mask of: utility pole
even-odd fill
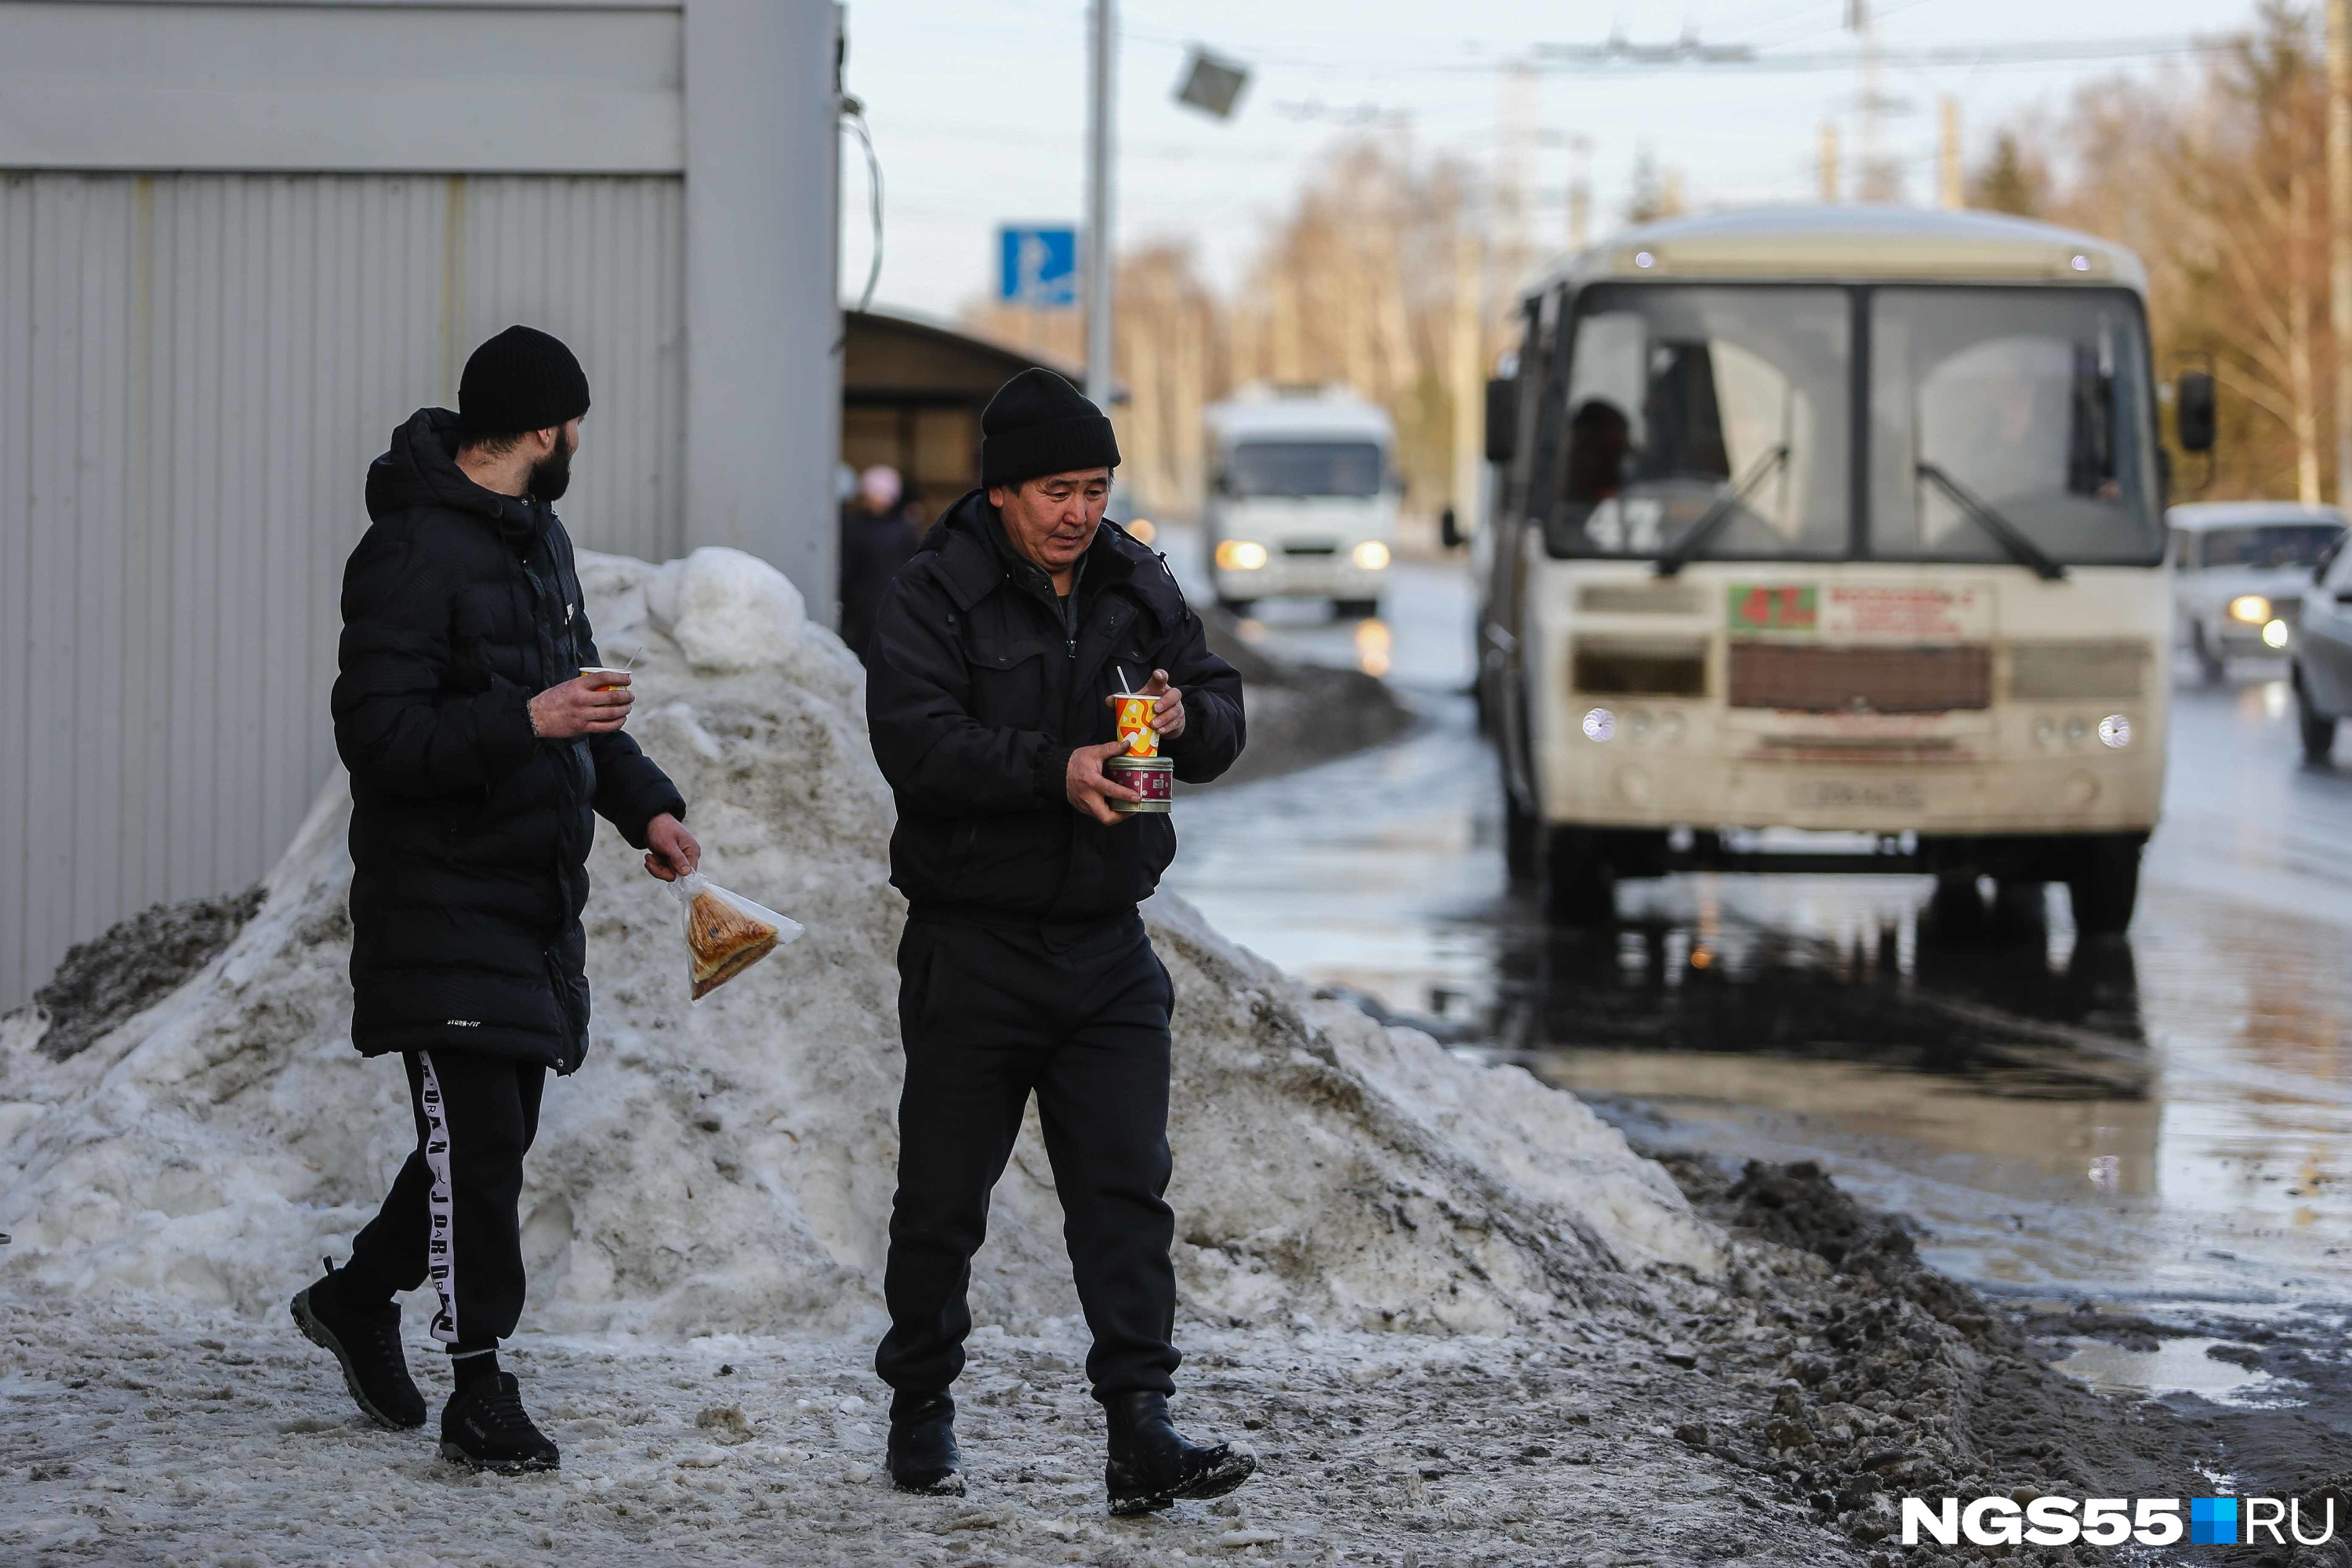
[[[1593,143],[1590,136],[1579,135],[1570,140],[1571,173],[1568,191],[1568,240],[1570,252],[1580,252],[1590,245],[1591,237],[1591,158]]]
[[[1821,127],[1818,143],[1818,177],[1820,200],[1824,205],[1836,205],[1841,201],[1840,132],[1835,121],[1824,121]]]
[[[1945,210],[1960,210],[1965,205],[1961,131],[1960,105],[1957,95],[1945,94],[1939,103],[1938,184],[1938,205]]]
[[[1114,0],[1091,0],[1092,30],[1089,82],[1085,288],[1086,327],[1085,361],[1087,395],[1108,413],[1111,405],[1114,376],[1112,295],[1114,262],[1112,231],[1113,106],[1116,28]]]
[[[1452,500],[1458,525],[1467,533],[1481,526],[1484,403],[1483,356],[1481,341],[1483,259],[1479,240],[1469,226],[1466,210],[1458,216],[1454,251],[1454,295],[1450,332],[1448,368],[1453,416],[1453,455]]]
[[[2331,286],[2330,319],[2334,351],[2334,410],[2337,505],[2352,504],[2352,0],[2326,0],[2326,16],[2328,97],[2327,134],[2328,216]]]
[[[1884,82],[1884,66],[1877,32],[1870,12],[1869,0],[1848,0],[1847,28],[1857,35],[1861,45],[1861,97],[1859,118],[1860,195],[1866,202],[1892,201],[1897,193],[1895,172],[1886,160],[1884,140],[1884,114],[1888,103]]]

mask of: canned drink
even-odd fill
[[[1158,755],[1158,734],[1152,724],[1157,704],[1156,697],[1121,692],[1117,699],[1117,735],[1127,745],[1126,757],[1150,758]]]
[[[1105,768],[1107,777],[1138,792],[1141,798],[1135,801],[1112,801],[1111,809],[1121,814],[1169,814],[1172,800],[1173,762],[1168,758],[1123,755],[1110,757]]]

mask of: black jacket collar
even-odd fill
[[[920,550],[937,554],[938,570],[958,608],[966,612],[1000,586],[1017,582],[1024,572],[1044,575],[1035,565],[1014,553],[1004,538],[1001,518],[983,489],[974,489],[955,501],[925,537]],[[1177,624],[1184,609],[1182,595],[1164,561],[1106,517],[1085,557],[1082,589],[1088,596],[1123,585],[1164,628]]]
[[[372,520],[425,507],[436,507],[479,516],[512,545],[524,546],[544,532],[552,511],[538,500],[503,496],[474,482],[457,464],[457,416],[447,409],[422,408],[394,432],[388,449],[369,467],[365,500]]]

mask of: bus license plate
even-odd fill
[[[1918,781],[1898,779],[1811,779],[1792,782],[1790,788],[1790,805],[1811,809],[1861,809],[1918,811],[1926,809],[1925,790]]]

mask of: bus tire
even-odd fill
[[[1524,886],[1536,881],[1542,868],[1541,849],[1543,836],[1540,819],[1520,806],[1507,783],[1503,789],[1503,837],[1505,859],[1510,883]]]
[[[2073,869],[2067,881],[2077,933],[2084,936],[2116,936],[2126,931],[2135,911],[2140,870],[2141,843],[2137,838],[2118,837],[2092,839],[2074,850]]]
[[[2312,765],[2326,766],[2331,763],[2337,721],[2316,711],[2311,700],[2302,671],[2298,664],[2292,668],[2300,742],[2305,761]]]
[[[1544,851],[1544,901],[1547,919],[1556,925],[1582,928],[1607,926],[1615,920],[1615,875],[1590,833],[1560,828],[1549,834]]]
[[[1376,597],[1369,599],[1334,599],[1332,603],[1335,617],[1344,620],[1358,620],[1376,618],[1380,611],[1380,600]]]

